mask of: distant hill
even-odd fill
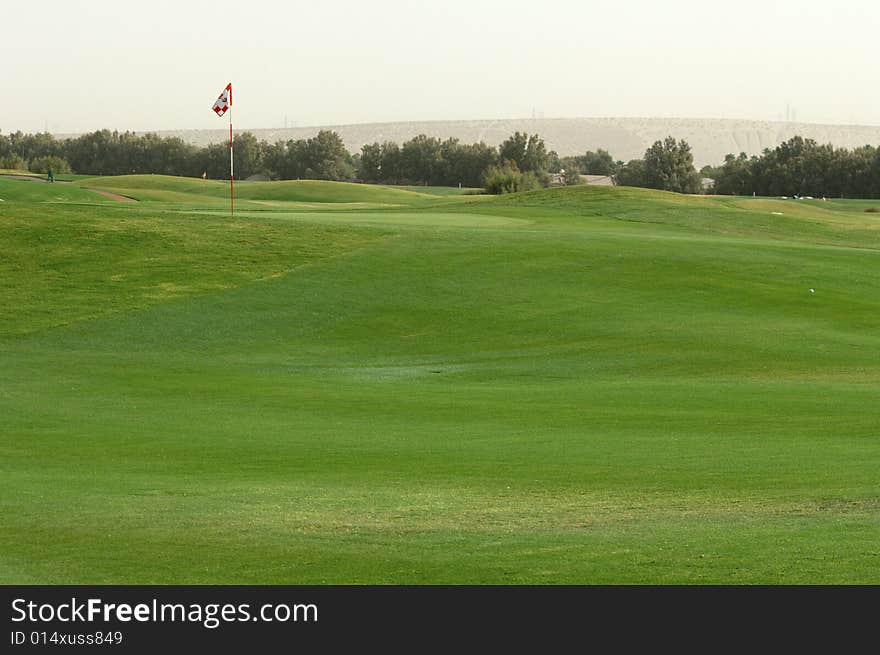
[[[643,156],[645,150],[655,141],[669,135],[687,140],[692,148],[697,166],[720,163],[727,153],[759,154],[764,148],[772,148],[795,135],[799,135],[837,146],[851,148],[868,144],[880,146],[880,126],[834,125],[725,119],[613,118],[520,119],[378,123],[269,129],[248,129],[258,138],[271,142],[312,137],[321,129],[331,129],[339,133],[351,151],[356,152],[366,143],[388,140],[400,143],[422,133],[441,138],[456,137],[467,143],[482,141],[496,146],[515,131],[538,133],[552,150],[562,156],[580,154],[587,150],[606,149],[617,159],[626,160]],[[178,136],[191,143],[199,145],[223,141],[228,133],[222,129],[210,130],[186,130],[159,132],[165,136]]]

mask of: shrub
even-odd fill
[[[16,154],[12,154],[0,159],[0,169],[17,170],[26,170],[26,163],[22,157]]]
[[[55,156],[49,156],[32,159],[29,165],[29,171],[37,173],[46,174],[50,169],[55,174],[71,173],[71,168],[69,164],[65,159]]]
[[[541,184],[536,175],[530,172],[522,173],[514,161],[506,161],[500,166],[491,165],[484,174],[484,187],[489,194],[499,194],[512,193],[540,188]]]
[[[566,186],[579,185],[585,183],[578,169],[573,167],[571,167],[565,170],[563,178]]]

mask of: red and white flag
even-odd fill
[[[232,84],[230,83],[225,88],[213,105],[212,109],[218,116],[222,117],[231,106],[232,102]]]

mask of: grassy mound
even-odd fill
[[[46,183],[43,177],[26,179],[15,177],[0,176],[0,198],[5,203],[104,203],[110,201],[100,195],[74,185],[57,182],[53,184]]]
[[[235,183],[236,200],[262,202],[268,206],[272,203],[324,203],[343,204],[358,203],[374,205],[409,205],[434,199],[429,195],[406,190],[373,185],[307,180],[301,181],[255,182],[239,181]],[[229,181],[206,180],[156,175],[131,175],[102,178],[93,178],[83,182],[83,186],[112,192],[138,199],[164,202],[201,203],[212,200],[218,205],[229,202]]]

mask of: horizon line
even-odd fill
[[[259,130],[263,131],[323,129],[334,128],[344,128],[379,125],[433,124],[448,123],[477,123],[559,121],[604,121],[613,120],[636,121],[656,121],[715,122],[834,127],[863,128],[880,128],[880,124],[870,123],[843,123],[760,119],[746,118],[726,118],[690,116],[607,116],[533,116],[493,118],[390,120],[338,123],[260,127],[245,127],[237,128],[238,132]],[[226,131],[227,127],[187,127],[144,129],[102,127],[90,130],[71,132],[56,132],[50,131],[24,132],[20,130],[6,131],[0,128],[0,133],[51,134],[58,137],[76,136],[104,130],[141,134],[171,132],[201,132]]]

